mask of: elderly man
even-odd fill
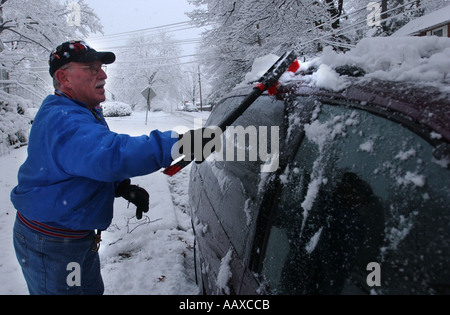
[[[54,81],[55,93],[44,100],[34,120],[29,138],[28,157],[18,172],[18,184],[11,193],[11,200],[18,212],[14,229],[14,245],[30,294],[102,294],[104,290],[97,249],[100,238],[98,231],[108,228],[113,216],[113,202],[115,197],[123,197],[136,205],[138,220],[149,208],[149,196],[145,190],[130,183],[130,178],[151,173],[170,165],[172,161],[172,148],[179,139],[175,132],[152,131],[149,136],[132,137],[110,131],[98,105],[105,100],[105,82],[107,76],[102,66],[115,62],[115,55],[111,52],[98,52],[81,41],[72,41],[61,44],[49,57],[50,73]],[[77,280],[77,272],[81,273]]]

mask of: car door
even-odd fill
[[[197,273],[201,275],[204,288],[207,293],[214,294],[239,294],[245,267],[244,254],[247,250],[249,236],[256,217],[253,212],[257,207],[258,186],[261,181],[261,166],[267,162],[259,158],[260,148],[260,131],[266,133],[267,141],[263,141],[266,146],[271,142],[270,127],[277,127],[283,122],[284,110],[284,102],[265,95],[259,98],[250,107],[233,125],[235,132],[239,126],[246,135],[241,138],[229,130],[225,131],[223,135],[223,152],[215,152],[210,159],[199,165],[193,165],[191,170],[190,199],[193,223],[196,239]],[[228,98],[216,107],[206,124],[210,126],[219,124],[229,111],[238,105],[243,98],[242,93]],[[250,150],[257,150],[256,161],[253,154]],[[250,141],[254,135],[256,141]],[[251,133],[256,129],[256,134]],[[249,141],[254,145],[248,145]]]

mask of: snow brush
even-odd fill
[[[251,93],[245,97],[241,104],[232,111],[219,125],[220,130],[224,130],[238,119],[261,94],[267,90],[270,95],[276,95],[277,91],[278,81],[285,72],[295,73],[300,67],[296,53],[292,51],[284,54],[274,63],[258,81],[253,88]],[[193,161],[190,161],[181,160],[164,169],[163,173],[169,176],[173,176]]]

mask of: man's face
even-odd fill
[[[102,64],[100,61],[89,63],[82,63],[72,62],[64,71],[66,75],[66,81],[63,85],[65,89],[67,88],[66,92],[72,97],[87,104],[91,108],[106,100],[105,91],[105,81],[107,78],[105,71],[101,68]]]

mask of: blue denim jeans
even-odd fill
[[[103,294],[104,290],[103,282],[100,271],[100,262],[98,253],[93,251],[94,243],[94,232],[83,238],[74,240],[72,239],[53,237],[42,234],[26,226],[23,222],[16,218],[13,240],[17,258],[22,269],[28,288],[30,294],[35,295],[96,295]]]

